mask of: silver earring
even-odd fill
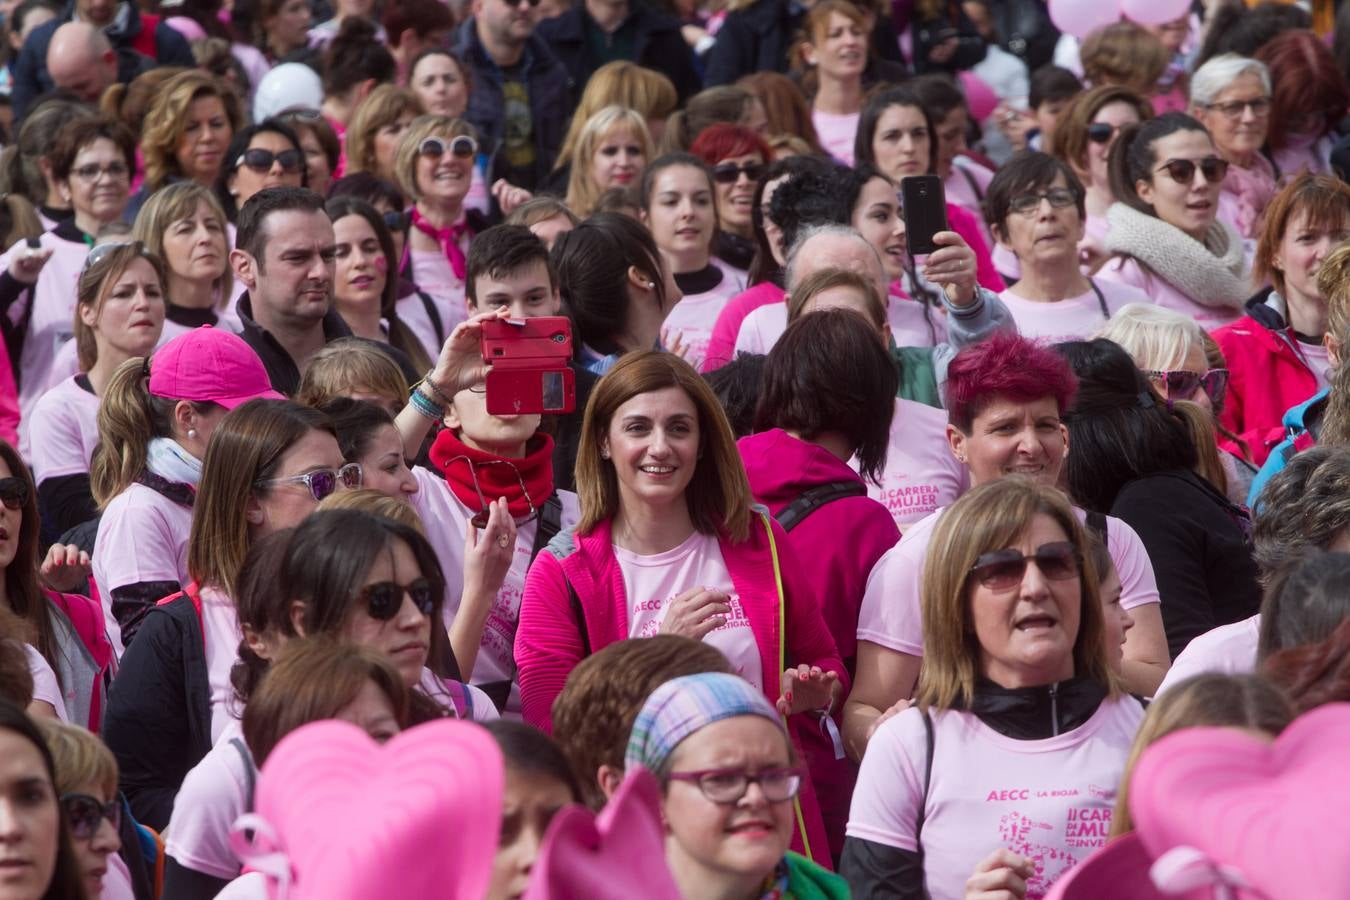
[[[197,435],[197,431],[195,429],[189,428],[187,432],[187,437],[191,439],[195,439]]]

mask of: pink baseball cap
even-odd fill
[[[229,410],[251,399],[286,399],[273,389],[263,363],[249,345],[233,333],[205,325],[172,339],[154,352],[150,365],[149,393],[163,398],[216,403]]]

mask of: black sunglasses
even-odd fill
[[[115,830],[120,829],[121,815],[121,803],[117,798],[105,804],[92,796],[80,793],[69,793],[61,796],[60,805],[72,837],[83,840],[91,839],[98,831],[102,819],[107,819]]]
[[[760,163],[749,163],[739,166],[729,163],[724,163],[713,168],[713,176],[715,181],[722,184],[734,184],[739,178],[742,173],[752,182],[758,181],[764,172],[765,166]]]
[[[423,140],[419,146],[418,151],[420,155],[440,158],[447,150],[456,157],[462,159],[469,159],[476,155],[478,148],[476,141],[471,137],[464,135],[454,136],[448,143],[438,137],[429,137]]]
[[[0,478],[0,503],[10,510],[20,510],[28,503],[30,489],[27,481],[17,477]]]
[[[299,172],[304,161],[303,153],[298,150],[285,150],[277,153],[261,148],[246,149],[235,161],[234,168],[244,165],[256,172],[263,173],[270,171],[274,163],[279,163],[284,171],[290,173]]]
[[[1102,144],[1109,143],[1119,130],[1119,127],[1106,123],[1091,123],[1087,129],[1087,137],[1092,142]]]
[[[1228,170],[1229,163],[1216,155],[1197,161],[1182,159],[1169,160],[1156,171],[1166,171],[1169,176],[1179,184],[1188,185],[1192,183],[1197,167],[1207,183],[1217,183],[1223,181]]]
[[[1080,572],[1079,553],[1072,542],[1056,542],[1041,545],[1030,557],[1012,548],[988,552],[979,556],[970,571],[983,586],[995,590],[1006,590],[1021,583],[1025,574],[1028,561],[1034,561],[1043,576],[1047,579],[1061,581],[1077,577]]]
[[[401,608],[404,595],[408,595],[417,609],[424,615],[430,615],[434,608],[435,599],[433,584],[427,578],[419,578],[406,585],[400,585],[392,581],[374,583],[363,587],[358,596],[366,605],[369,615],[376,620],[387,621],[393,618]]]

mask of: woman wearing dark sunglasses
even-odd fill
[[[1252,290],[1242,237],[1217,216],[1222,185],[1230,164],[1220,156],[1204,126],[1186,114],[1173,112],[1121,131],[1109,159],[1111,185],[1118,202],[1110,208],[1107,250],[1115,255],[1098,271],[1101,278],[1127,283],[1149,295],[1156,303],[1191,316],[1209,331],[1238,319]]]
[[[1156,575],[1170,657],[1175,658],[1193,638],[1217,626],[1232,623],[1257,613],[1262,598],[1250,541],[1251,520],[1246,512],[1195,471],[1198,453],[1182,417],[1159,399],[1124,349],[1109,340],[1063,343],[1057,348],[1069,360],[1079,379],[1079,393],[1065,420],[1072,443],[1065,474],[1068,492],[1089,511],[1116,516],[1133,527],[1146,547]]]
[[[238,714],[231,704],[230,672],[242,637],[233,599],[239,572],[251,544],[262,536],[297,525],[326,496],[339,488],[359,486],[359,468],[346,466],[330,423],[321,413],[287,401],[260,399],[243,403],[220,420],[207,447],[193,509],[184,591],[151,609],[127,650],[111,692],[104,728],[105,740],[118,758],[126,794],[138,819],[159,830],[165,827],[180,781]]]
[[[923,632],[927,652],[915,704],[880,725],[868,746],[854,794],[840,871],[857,897],[1042,896],[1058,877],[1106,841],[1106,829],[1084,825],[1109,821],[1114,793],[1144,711],[1141,703],[1124,691],[1107,658],[1098,577],[1089,561],[1088,535],[1064,496],[1050,486],[1015,477],[977,487],[946,510],[933,537],[945,552],[930,559],[923,581]]]
[[[239,210],[248,199],[264,188],[283,186],[307,186],[306,160],[299,137],[289,126],[276,119],[269,119],[236,132],[227,149],[220,174],[215,183],[216,194],[231,223],[235,222]]]
[[[753,261],[755,249],[753,214],[754,195],[769,163],[773,162],[773,153],[760,135],[740,125],[716,124],[701,132],[690,147],[690,152],[712,168],[718,224],[712,252],[723,262],[740,271],[743,280]]]

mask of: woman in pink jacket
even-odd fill
[[[736,673],[759,688],[783,715],[828,716],[844,695],[846,675],[816,601],[787,549],[786,533],[764,513],[752,508],[752,496],[729,425],[713,393],[689,364],[670,353],[645,352],[625,354],[592,392],[576,463],[582,517],[576,528],[559,534],[537,558],[527,577],[515,645],[524,720],[549,730],[551,705],[573,667],[593,651],[625,638],[675,633],[707,641],[725,654]],[[807,789],[802,802],[810,847],[817,861],[829,863],[814,794]]]

